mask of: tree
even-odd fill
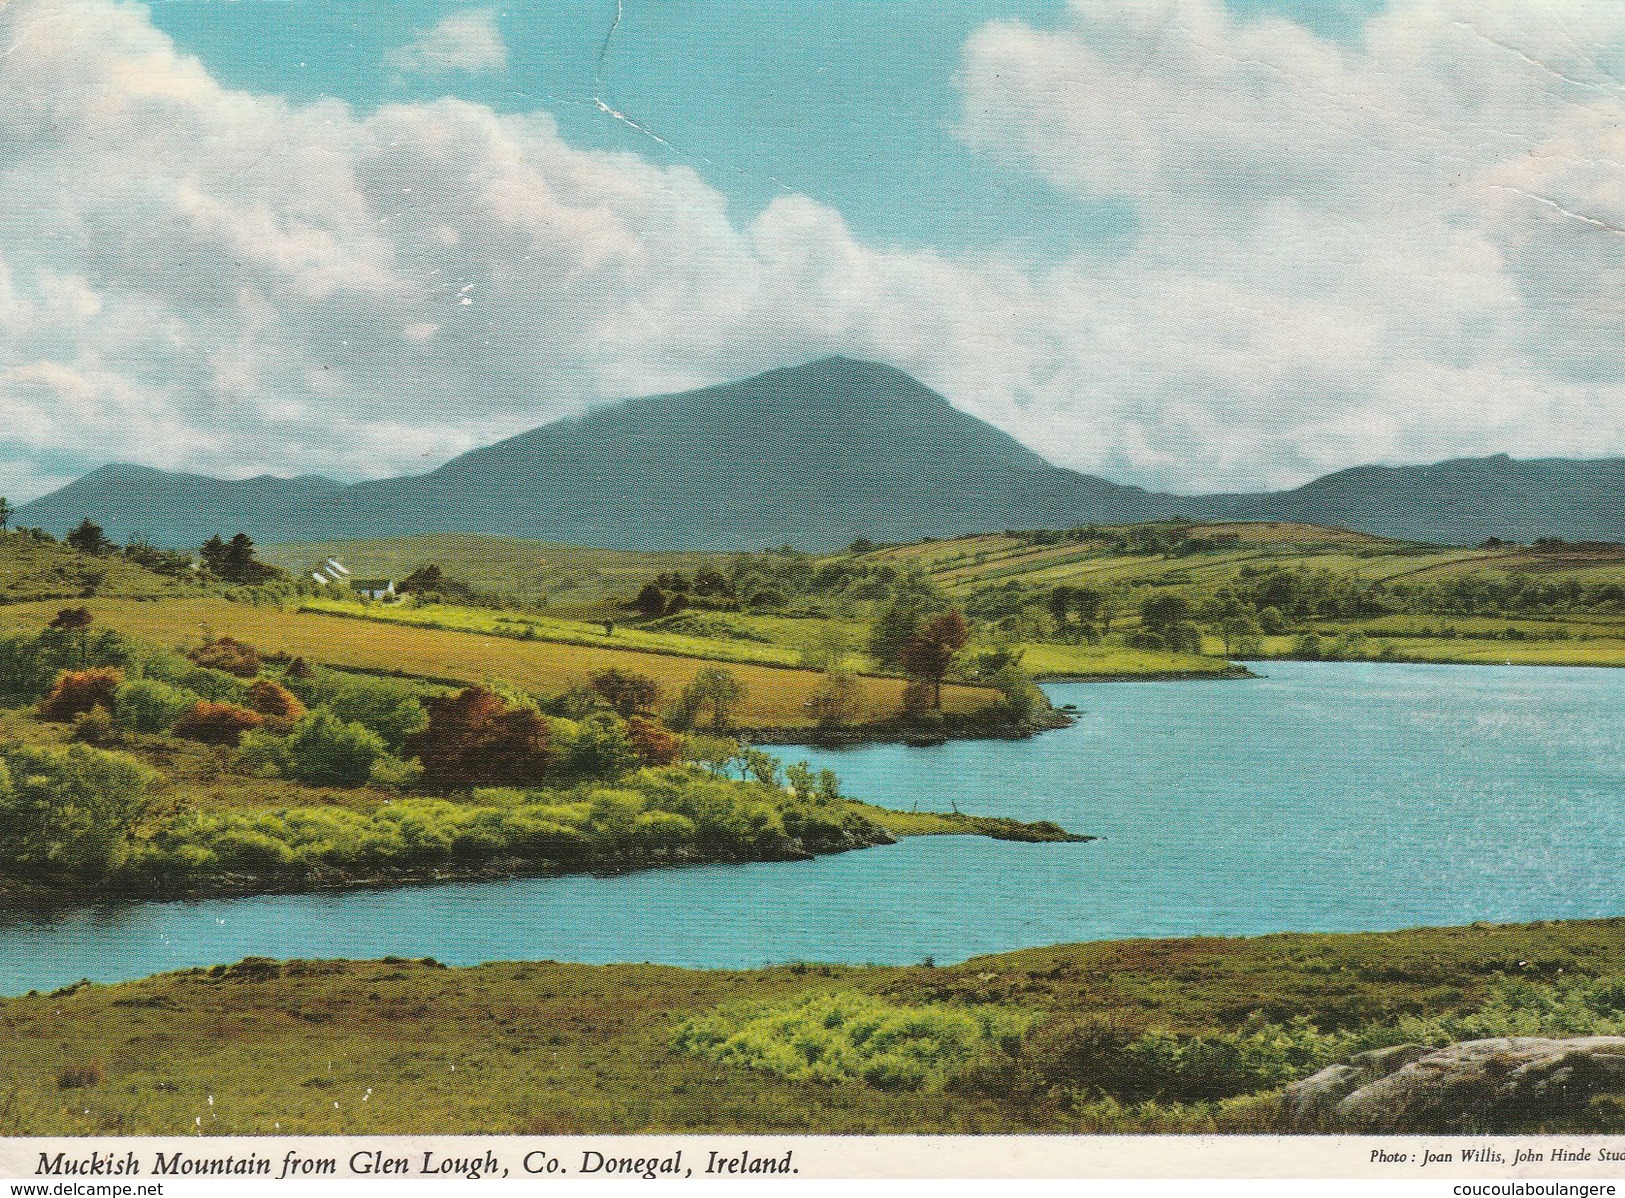
[[[406,740],[406,751],[421,760],[426,784],[442,788],[463,788],[481,785],[522,785],[538,782],[547,774],[549,763],[549,729],[541,714],[525,706],[510,707],[498,694],[477,685],[450,697],[431,697],[422,701],[428,715],[427,725]]]
[[[10,868],[32,873],[65,869],[97,876],[116,863],[126,839],[149,810],[157,774],[133,757],[76,744],[69,746],[15,746],[0,757],[0,852]]]
[[[202,545],[199,551],[204,567],[211,573],[221,575],[224,569],[228,549],[226,543],[216,534]]]
[[[76,551],[89,556],[102,556],[112,551],[114,546],[101,527],[87,517],[65,537],[65,544]]]
[[[1166,594],[1147,598],[1141,606],[1141,618],[1143,626],[1152,631],[1165,634],[1167,629],[1175,625],[1191,620],[1193,613],[1191,602],[1182,595]]]
[[[1229,657],[1245,638],[1256,638],[1260,630],[1257,620],[1249,616],[1230,616],[1220,621],[1218,629],[1223,642],[1225,656]]]
[[[381,737],[357,723],[345,722],[326,710],[318,709],[298,721],[287,741],[291,772],[296,779],[310,784],[349,787],[362,786],[369,780],[374,763],[386,753],[386,747]]]
[[[81,666],[87,664],[88,646],[88,630],[93,622],[93,615],[87,607],[61,609],[49,624],[47,628],[69,634],[78,647]]]
[[[943,604],[936,596],[915,586],[900,591],[881,612],[871,632],[867,651],[883,666],[893,668],[900,667],[902,654],[922,622],[934,613],[942,610]]]
[[[728,727],[732,714],[743,702],[748,692],[746,687],[731,671],[718,667],[708,667],[699,671],[684,689],[679,700],[679,706],[697,716],[709,707],[712,715],[711,724],[714,731],[721,731]]]
[[[4,532],[9,530],[9,521],[15,510],[9,503],[5,497],[0,496],[0,532]]]
[[[850,724],[856,720],[862,709],[862,694],[859,682],[852,674],[836,669],[829,669],[806,701],[807,712],[818,725],[826,728]]]
[[[590,674],[589,681],[591,686],[624,720],[641,711],[652,711],[659,700],[663,689],[654,678],[632,671],[610,668]]]
[[[249,583],[262,580],[270,568],[256,560],[254,542],[245,532],[236,533],[227,546],[224,554],[222,574],[227,580],[240,583]]]
[[[907,673],[928,683],[930,687],[930,708],[941,708],[941,685],[956,656],[969,640],[970,628],[963,615],[956,610],[950,610],[925,622],[905,646],[898,660]]]
[[[642,615],[649,618],[655,618],[665,614],[667,610],[668,597],[662,589],[651,581],[644,586],[631,605]]]

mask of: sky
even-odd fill
[[[703,386],[839,352],[895,364],[1060,465],[1184,493],[1288,487],[1345,466],[1485,455],[1596,457],[1625,453],[1625,95],[1625,5],[1608,0],[931,0],[544,0],[496,5],[474,0],[0,0],[0,493],[19,503],[112,459],[227,476],[321,473],[347,480],[431,469],[460,452],[610,399]]]

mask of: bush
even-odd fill
[[[425,727],[407,739],[406,751],[421,760],[426,785],[447,788],[538,782],[547,774],[549,762],[549,730],[544,717],[527,707],[510,707],[501,697],[484,687],[470,687],[450,698],[430,698],[425,704],[428,719]]]
[[[116,689],[125,679],[121,670],[108,668],[94,668],[85,670],[64,672],[58,678],[50,693],[39,702],[38,711],[40,718],[55,722],[70,722],[77,716],[99,705],[110,712],[113,706]]]
[[[627,734],[626,725],[608,713],[601,712],[578,723],[560,721],[554,726],[552,758],[560,774],[574,779],[616,779],[640,765],[638,752]]]
[[[861,1080],[876,1088],[891,1090],[938,1090],[951,1077],[979,1060],[1012,1052],[1034,1019],[1025,1013],[992,1006],[970,1008],[942,1003],[905,1007],[865,993],[808,994],[776,1004],[722,1009],[684,1021],[673,1035],[672,1048],[718,1063],[763,1071],[794,1080],[835,1083]]]
[[[426,725],[427,716],[415,688],[405,682],[348,675],[325,669],[311,671],[307,677],[296,676],[291,668],[284,677],[292,691],[310,708],[325,706],[343,721],[360,724],[381,736],[391,752],[400,753],[407,739]]]
[[[297,696],[281,685],[268,679],[256,680],[249,688],[246,697],[246,706],[264,717],[268,727],[285,729],[290,728],[307,714],[307,709]]]
[[[89,874],[101,874],[121,857],[126,839],[148,810],[151,790],[159,776],[133,757],[80,744],[65,746],[17,746],[4,751],[0,773],[0,862],[9,870],[27,872],[61,869]]]
[[[116,688],[113,697],[113,717],[120,726],[137,733],[156,734],[168,731],[184,713],[200,701],[200,696],[195,692],[150,679],[134,679]]]
[[[355,787],[368,783],[375,764],[387,751],[383,738],[359,724],[346,722],[324,709],[319,708],[299,721],[287,739],[288,768],[294,778],[310,784]]]
[[[220,637],[208,641],[202,646],[191,651],[188,656],[194,663],[209,669],[213,669],[242,678],[251,678],[257,675],[261,667],[260,655],[253,647],[230,637]]]
[[[662,688],[655,679],[636,672],[617,669],[606,669],[589,675],[590,686],[623,718],[628,718],[640,711],[653,710],[661,696]]]
[[[807,713],[820,727],[831,728],[855,723],[861,713],[863,700],[860,684],[852,674],[836,669],[829,669],[815,687],[806,704]]]
[[[117,743],[120,738],[118,729],[106,707],[98,705],[75,716],[73,720],[73,731],[71,737],[72,741],[93,745],[104,746]]]
[[[230,704],[200,700],[177,721],[174,730],[175,735],[204,743],[230,745],[236,745],[243,733],[262,728],[265,719],[257,712]]]
[[[104,1080],[104,1071],[101,1065],[94,1061],[81,1064],[64,1065],[57,1073],[55,1079],[58,1089],[71,1089],[88,1088],[101,1084]]]
[[[656,721],[634,716],[626,722],[626,736],[641,763],[648,766],[663,766],[675,764],[682,759],[682,743],[676,735]]]

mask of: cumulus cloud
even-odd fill
[[[1537,18],[1525,0],[1399,0],[1354,46],[1329,43],[1284,20],[1237,21],[1215,0],[1075,7],[1061,28],[991,23],[964,48],[962,137],[1080,197],[1128,198],[1140,227],[1126,251],[1034,268],[989,255],[972,261],[864,245],[830,206],[788,194],[743,223],[695,171],[568,145],[548,115],[505,115],[452,98],[361,113],[333,100],[306,105],[225,88],[120,0],[15,0],[1,9],[0,147],[0,485],[15,501],[110,458],[231,475],[318,471],[351,478],[431,468],[459,452],[609,398],[704,385],[833,352],[873,357],[904,368],[1061,463],[1177,491],[1284,485],[1363,460],[1418,461],[1478,452],[1591,455],[1625,451],[1625,342],[1618,336],[1625,255],[1625,146],[1613,50],[1625,44],[1625,13],[1573,4]]]
[[[1216,0],[1163,0],[1121,7],[1075,0],[1062,29],[998,22],[980,29],[964,50],[962,136],[986,152],[1031,169],[1080,197],[1119,197],[1133,203],[1141,230],[1129,255],[1077,279],[1084,320],[1058,359],[1062,373],[1087,369],[1038,413],[1087,412],[1117,434],[1076,455],[1037,425],[1029,433],[1063,456],[1153,479],[1171,479],[1189,462],[1192,481],[1224,485],[1284,484],[1358,460],[1414,461],[1481,452],[1600,454],[1625,449],[1620,270],[1625,264],[1625,143],[1620,136],[1625,9],[1600,3],[1534,5],[1518,0],[1395,0],[1353,46],[1330,42],[1285,19],[1241,20]]]
[[[498,27],[496,11],[490,7],[452,12],[412,42],[390,51],[386,57],[386,64],[401,74],[414,74],[437,80],[456,73],[483,74],[501,73],[507,68],[508,50]]]

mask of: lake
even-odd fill
[[[874,963],[948,962],[1021,947],[1105,938],[1354,930],[1625,915],[1625,670],[1269,662],[1260,680],[1052,685],[1050,695],[1081,710],[1076,726],[1026,741],[779,752],[838,770],[847,793],[888,805],[1048,819],[1104,839],[1085,844],[1021,845],[968,837],[928,838],[805,862],[669,869],[609,878],[571,877],[377,891],[110,906],[0,923],[0,994],[57,987],[83,977],[107,982],[256,955],[283,958],[433,956],[452,965],[503,959],[658,962],[697,967],[748,967],[799,960]]]

